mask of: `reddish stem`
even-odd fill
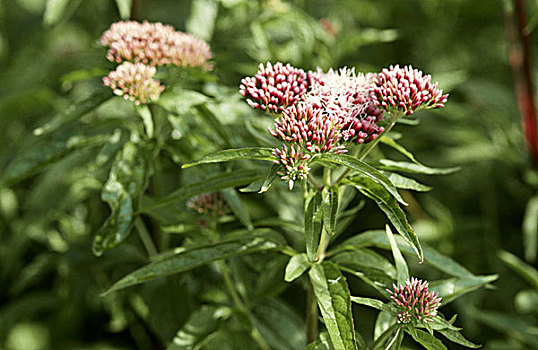
[[[505,24],[505,28],[508,44],[508,56],[513,75],[515,92],[520,115],[522,128],[526,145],[535,165],[538,164],[537,120],[536,107],[532,77],[531,60],[531,55],[529,41],[529,34],[525,30],[527,19],[525,4],[525,0],[515,0],[512,4],[510,0],[504,0],[503,3]],[[516,8],[516,13],[514,14],[513,4]],[[514,20],[517,15],[517,26]]]

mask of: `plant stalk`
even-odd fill
[[[307,297],[307,317],[306,321],[307,325],[307,344],[308,344],[316,340],[318,332],[318,310],[317,301],[315,297],[312,284],[310,285]]]
[[[158,252],[151,236],[143,222],[141,218],[137,217],[135,220],[135,226],[142,242],[147,251],[149,256],[152,257],[159,253]]]

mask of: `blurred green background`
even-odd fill
[[[253,74],[259,62],[282,61],[307,69],[351,66],[362,72],[377,71],[390,64],[411,65],[431,74],[451,96],[445,109],[419,114],[419,127],[401,125],[396,130],[404,135],[401,141],[420,161],[432,166],[461,166],[459,173],[444,177],[418,178],[434,188],[433,192],[411,196],[410,216],[421,240],[439,249],[477,274],[500,274],[493,288],[476,291],[450,305],[444,314],[458,313],[467,338],[490,349],[538,349],[538,286],[535,261],[529,260],[526,271],[513,256],[498,252],[506,250],[524,259],[523,222],[527,205],[536,193],[538,178],[525,151],[508,59],[501,1],[483,0],[299,0],[295,1],[213,0],[135,0],[132,12],[134,19],[164,22],[209,41],[215,56],[215,73],[220,84],[236,90],[242,77]],[[16,185],[3,184],[0,190],[0,349],[141,348],[158,344],[135,314],[118,316],[113,310],[121,308],[112,296],[101,299],[99,292],[130,270],[129,265],[144,259],[125,245],[98,259],[91,254],[91,239],[108,213],[99,196],[100,182],[86,175],[83,166],[92,153],[84,152],[70,154]],[[97,42],[103,32],[121,16],[114,0],[0,0],[0,170],[5,173],[12,162],[27,150],[41,147],[42,140],[32,132],[85,94],[88,86],[77,81],[102,76],[113,66],[104,59],[105,50]],[[530,207],[527,217],[531,237],[537,223],[532,221],[536,205]],[[168,332],[174,332],[187,316],[175,315]],[[537,2],[527,4],[530,18],[538,14]],[[530,40],[535,53],[538,42]],[[370,322],[359,318],[357,325]]]

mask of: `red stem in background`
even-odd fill
[[[508,43],[508,56],[513,75],[514,83],[514,87],[521,119],[522,128],[527,148],[532,158],[534,165],[538,165],[537,118],[531,67],[531,55],[529,42],[528,38],[529,34],[525,29],[527,22],[526,8],[525,0],[503,0],[504,15],[506,36]],[[514,4],[517,12],[514,15]],[[514,21],[517,15],[517,25]]]

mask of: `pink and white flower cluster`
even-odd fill
[[[172,26],[156,23],[129,21],[121,21],[113,24],[101,37],[101,44],[108,48],[106,56],[108,60],[119,63],[118,68],[103,79],[104,85],[111,87],[115,93],[138,104],[156,100],[164,89],[159,80],[153,78],[156,72],[156,67],[173,65],[180,67],[201,67],[207,69],[211,68],[207,61],[211,58],[211,52],[208,44],[192,35],[177,31]]]
[[[429,282],[413,278],[406,280],[404,285],[397,286],[393,283],[393,290],[386,289],[398,310],[397,319],[397,323],[408,323],[416,321],[424,323],[432,322],[434,317],[437,315],[437,310],[440,305],[442,298],[438,297],[438,293],[429,290]]]
[[[260,65],[256,75],[242,79],[239,93],[244,96],[251,107],[272,113],[276,116],[275,125],[269,132],[276,138],[285,143],[282,147],[274,150],[275,162],[283,166],[279,173],[282,179],[288,181],[292,189],[294,180],[307,178],[310,164],[316,154],[328,152],[337,153],[347,153],[346,145],[352,142],[359,144],[371,142],[384,130],[384,111],[389,114],[391,122],[403,115],[409,115],[419,108],[438,108],[444,105],[448,95],[442,95],[442,90],[437,89],[437,83],[431,83],[431,77],[409,66],[402,69],[397,66],[392,66],[378,74],[369,74],[355,73],[354,69],[343,68],[337,71],[331,69],[325,73],[320,70],[306,72],[290,65],[279,63]]]
[[[110,87],[117,96],[122,96],[126,99],[133,101],[137,105],[144,104],[150,101],[157,100],[164,89],[164,86],[160,85],[160,81],[153,78],[156,73],[156,68],[139,63],[124,62],[114,71],[110,72],[109,76],[103,78],[104,85]]]

